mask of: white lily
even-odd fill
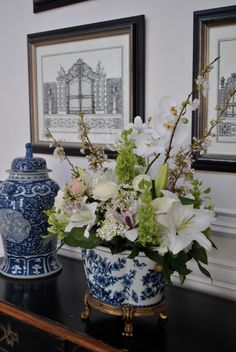
[[[183,205],[179,202],[175,202],[172,206],[167,214],[158,216],[158,222],[166,228],[166,232],[169,239],[169,243],[168,247],[170,251],[174,254],[176,254],[188,247],[195,240],[203,247],[207,250],[211,250],[212,244],[202,232],[208,228],[211,224],[213,219],[213,212],[205,210],[198,209],[194,209],[192,205]]]
[[[74,210],[72,214],[69,218],[69,222],[65,229],[65,232],[69,232],[75,227],[82,227],[87,226],[86,230],[85,231],[84,236],[87,237],[89,236],[89,231],[91,228],[96,222],[96,214],[95,214],[98,204],[97,202],[92,202],[94,203],[86,204],[86,208],[82,209]]]

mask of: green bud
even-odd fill
[[[183,124],[187,124],[188,122],[188,120],[185,116],[183,119],[182,117],[182,122]]]
[[[166,188],[168,180],[169,168],[168,163],[166,163],[162,165],[157,174],[155,181],[155,192],[157,197],[160,197],[161,195],[161,190],[167,189]]]

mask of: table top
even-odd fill
[[[9,303],[24,311],[29,312],[58,323],[70,329],[75,330],[99,340],[113,347],[132,352],[179,352],[188,352],[235,351],[236,321],[236,301],[230,300],[177,286],[168,287],[166,290],[168,319],[163,321],[157,317],[137,317],[134,321],[134,334],[132,338],[122,336],[124,323],[120,317],[111,316],[93,309],[90,318],[82,321],[80,315],[84,308],[83,299],[86,288],[86,282],[82,262],[71,258],[59,256],[63,269],[58,273],[46,278],[30,279],[13,279],[0,275],[0,301]]]

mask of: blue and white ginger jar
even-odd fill
[[[57,241],[56,237],[49,241],[42,238],[42,236],[47,234],[48,223],[44,210],[48,209],[52,207],[59,188],[58,184],[50,178],[48,174],[51,170],[47,169],[46,161],[42,158],[33,156],[30,142],[26,146],[26,154],[25,158],[17,158],[12,161],[8,179],[0,183],[0,232],[2,239],[4,250],[4,257],[0,265],[0,271],[3,275],[16,278],[29,279],[43,277],[56,273],[61,269],[61,264],[58,262],[56,253],[57,245]]]
[[[92,296],[103,303],[118,306],[129,304],[136,308],[141,307],[146,307],[154,305],[158,303],[162,300],[164,294],[165,282],[163,273],[156,270],[157,264],[145,256],[144,253],[140,253],[136,258],[132,259],[128,258],[129,253],[128,251],[117,254],[112,254],[109,248],[103,247],[97,247],[93,249],[82,249],[82,255],[87,282],[89,291]]]

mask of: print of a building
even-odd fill
[[[218,127],[218,141],[220,137],[224,137],[228,138],[231,137],[236,136],[236,102],[235,95],[233,95],[231,99],[230,103],[227,108],[223,113],[222,116],[225,120],[219,124]],[[230,91],[235,91],[236,89],[236,73],[232,73],[226,80],[223,76],[220,79],[220,86],[218,92],[218,105],[221,109],[225,107],[226,103],[226,98]]]
[[[65,69],[61,65],[55,82],[45,82],[43,87],[44,103],[44,114],[56,114],[61,115],[74,114],[77,112],[82,112],[86,114],[109,114],[113,115],[122,114],[123,108],[122,78],[117,78],[107,77],[107,76],[99,60],[95,71],[87,64],[82,59],[78,59],[70,68],[66,73]]]
[[[226,97],[229,92],[229,91],[236,90],[236,73],[233,73],[226,79],[223,77],[220,78],[220,85],[218,93],[218,103],[219,107],[224,107],[226,103],[225,100]],[[223,117],[228,118],[235,118],[236,116],[236,102],[234,94],[233,96],[230,103],[230,104],[226,110],[223,115]]]

